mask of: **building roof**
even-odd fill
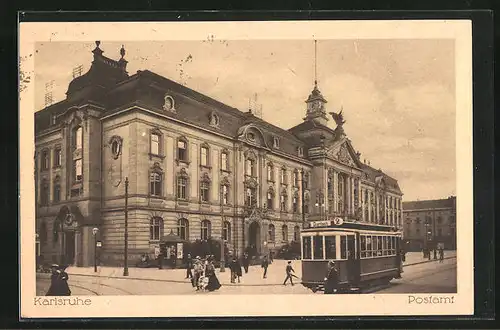
[[[428,200],[412,201],[403,202],[403,211],[418,210],[432,209],[443,208],[456,208],[456,196],[451,196],[445,199]]]

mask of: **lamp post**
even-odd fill
[[[224,244],[225,242],[223,234],[221,232],[221,248],[220,271],[221,273],[225,272],[225,251]]]
[[[97,234],[99,230],[97,227],[95,227],[92,229],[92,233],[94,238],[94,272],[97,272]]]
[[[125,179],[125,212],[124,241],[124,267],[123,276],[127,276],[129,275],[128,268],[128,187],[129,183],[128,178],[127,176]]]

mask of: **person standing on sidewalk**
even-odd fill
[[[293,277],[299,278],[293,274],[294,272],[294,270],[291,264],[291,261],[288,261],[288,263],[286,267],[286,277],[284,282],[283,285],[286,285],[287,280],[289,279],[292,286],[294,285],[292,280],[292,276]]]
[[[245,252],[243,256],[243,260],[242,261],[245,272],[246,273],[248,273],[249,263],[249,258],[248,253]]]
[[[240,260],[239,260],[235,258],[236,262],[236,276],[238,280],[238,283],[240,283],[240,279],[242,276],[242,268]]]
[[[231,283],[235,283],[236,275],[236,269],[237,263],[236,258],[232,257],[234,258],[232,259],[229,266],[230,270]]]
[[[192,279],[193,277],[192,271],[193,265],[193,261],[191,256],[188,252],[186,262],[186,279]]]
[[[204,267],[204,266],[201,261],[199,256],[198,255],[195,259],[193,267],[193,271],[194,275],[192,279],[192,286],[197,288],[197,292],[198,291],[200,287],[199,282],[199,280],[203,273]]]
[[[267,256],[264,256],[263,260],[262,261],[261,266],[264,270],[263,277],[264,279],[267,278],[267,271],[269,264],[269,262]]]
[[[439,261],[441,264],[444,260],[444,250],[445,249],[441,248],[439,250]]]

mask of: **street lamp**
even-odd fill
[[[221,232],[221,249],[220,270],[221,274],[223,272],[225,272],[225,250],[224,246],[225,242],[223,234]],[[224,230],[223,228],[222,230]]]
[[[128,177],[126,177],[125,180],[125,212],[124,241],[124,267],[123,276],[127,276],[129,275],[128,268],[128,188],[129,184]]]
[[[95,227],[92,229],[92,233],[94,238],[94,272],[97,272],[97,234],[99,230],[97,227]]]

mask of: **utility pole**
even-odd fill
[[[124,238],[124,267],[123,276],[127,276],[129,275],[128,268],[128,188],[129,184],[128,177],[126,177],[125,182],[125,226],[124,231],[125,229]]]

